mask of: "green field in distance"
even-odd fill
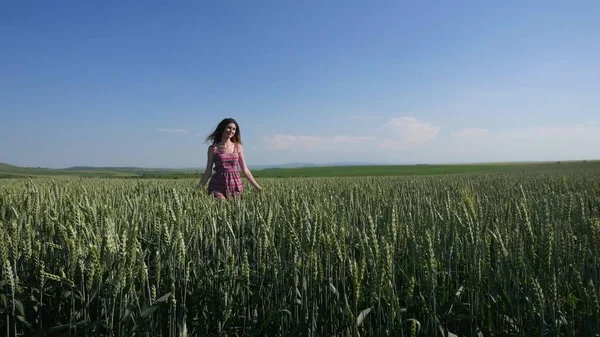
[[[456,164],[434,165],[425,164],[417,165],[381,165],[359,166],[341,166],[255,169],[251,171],[256,178],[328,177],[390,176],[417,175],[430,175],[449,174],[519,172],[525,173],[538,172],[566,172],[600,170],[600,160],[589,160],[587,161],[573,161],[505,163]],[[19,167],[0,163],[0,178],[9,178],[47,176],[66,176],[129,178],[189,178],[200,177],[203,172],[199,169],[161,169],[126,167],[91,167],[56,169]]]
[[[586,170],[600,170],[600,161],[582,161],[580,162],[525,163],[509,163],[475,164],[431,165],[384,165],[362,166],[317,167],[277,169],[270,169],[258,170],[252,174],[256,177],[272,178],[303,177],[325,177],[380,176],[425,175],[453,174],[474,173],[511,172],[538,172],[553,171],[551,172],[563,171],[568,172]]]

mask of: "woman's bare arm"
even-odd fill
[[[212,150],[212,146],[209,146],[208,150],[207,151],[207,161],[205,169],[201,179],[199,183],[196,187],[196,189],[203,187],[211,176],[212,174],[212,170],[214,159],[214,154]]]
[[[246,177],[256,190],[262,190],[262,188],[256,181],[252,175],[250,170],[247,165],[245,161],[242,144],[238,145],[239,159],[240,166],[243,174]]]

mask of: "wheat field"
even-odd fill
[[[222,202],[192,190],[197,180],[148,180],[57,177],[0,180],[0,334],[8,336],[244,336],[594,336],[600,333],[599,277],[600,245],[600,172],[561,173],[481,174],[416,177],[393,177],[262,179],[263,193],[253,192],[249,186],[242,201]]]

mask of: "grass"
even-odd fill
[[[600,332],[600,170],[575,164],[572,171],[551,171],[544,166],[525,172],[495,172],[442,175],[260,179],[265,192],[257,193],[249,189],[242,201],[222,203],[192,189],[197,179],[111,179],[60,177],[4,180],[0,186],[0,323],[3,335],[40,335],[51,332],[57,335],[170,336],[452,336],[594,336]]]

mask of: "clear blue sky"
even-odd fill
[[[205,136],[225,117],[234,117],[239,121],[249,165],[309,162],[367,161],[385,163],[503,161],[600,158],[600,1],[536,1],[516,2],[446,1],[442,2],[346,1],[222,1],[218,2],[48,1],[7,1],[0,3],[0,162],[23,166],[66,167],[76,165],[166,167],[204,167],[206,158]]]

